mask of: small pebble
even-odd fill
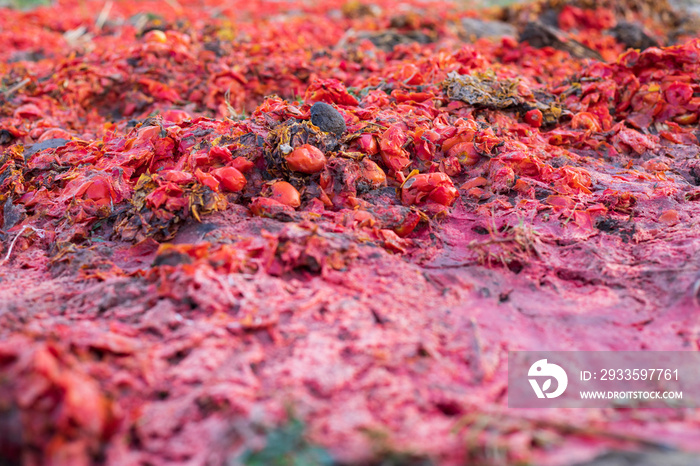
[[[624,21],[620,21],[611,31],[616,40],[629,48],[639,49],[641,51],[651,47],[658,47],[659,45],[658,41],[646,33],[643,27],[638,24]]]
[[[286,155],[292,152],[293,148],[291,145],[287,144],[281,144],[279,147],[279,148],[283,155]]]
[[[331,105],[321,102],[316,102],[311,109],[311,122],[322,130],[340,135],[346,131],[347,129],[345,121],[342,115]]]

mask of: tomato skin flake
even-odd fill
[[[199,169],[197,169],[194,174],[196,179],[201,183],[206,186],[213,191],[219,191],[220,182],[215,178],[217,177],[210,175],[212,174],[205,173]]]
[[[443,173],[431,173],[429,174],[418,174],[411,177],[406,180],[401,188],[401,198],[403,203],[408,205],[421,203],[428,200],[447,206],[452,205],[460,195],[454,186],[450,177]]]
[[[345,105],[354,106],[358,105],[357,99],[348,93],[344,85],[338,79],[327,79],[323,80],[317,80],[308,87],[305,94],[305,102],[319,102],[334,103],[340,105]]]
[[[655,142],[651,137],[643,135],[637,131],[623,128],[618,132],[616,137],[614,140],[619,143],[622,143],[635,151],[639,155],[643,154],[646,150],[655,148],[657,144]]]
[[[409,154],[403,147],[409,139],[403,130],[399,125],[393,125],[384,132],[380,139],[380,152],[382,160],[387,168],[395,172],[399,172],[408,166],[411,162]]]
[[[82,189],[84,198],[95,202],[102,205],[108,205],[116,200],[118,201],[109,181],[107,179],[100,177],[96,177],[87,183],[87,186]]]

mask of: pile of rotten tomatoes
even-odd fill
[[[700,213],[700,42],[693,19],[662,1],[555,1],[468,12],[462,3],[364,1],[303,2],[179,0],[63,1],[28,11],[0,8],[0,464],[573,464],[612,449],[668,448],[691,451],[699,447],[700,412],[678,406],[662,410],[590,409],[513,410],[506,408],[508,350],[697,350],[699,341]]]

